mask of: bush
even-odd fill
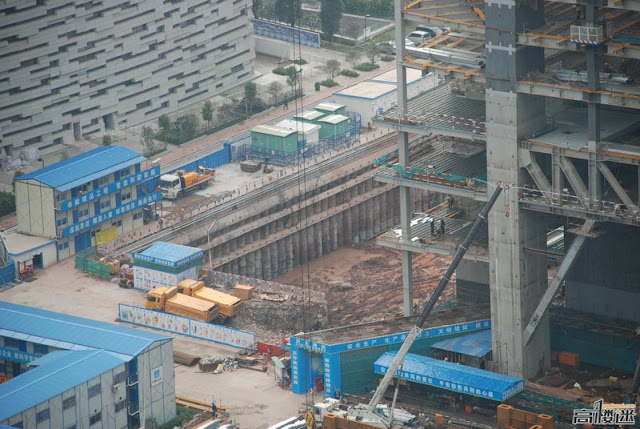
[[[292,72],[288,70],[292,70],[293,72],[297,72],[295,66],[290,66],[285,68],[285,67],[280,66],[275,68],[271,72],[278,75],[286,76],[290,73]]]
[[[16,210],[15,197],[13,193],[9,192],[0,192],[0,217],[13,212]]]
[[[162,425],[158,426],[159,429],[171,429],[182,424],[191,420],[194,418],[195,412],[187,407],[180,405],[176,405],[176,416],[172,419],[166,422]]]
[[[315,85],[315,90],[318,91],[320,91],[320,86],[321,88],[320,82],[315,82],[314,87]]]
[[[109,146],[113,144],[114,140],[112,136],[110,135],[103,135],[102,140],[102,145],[105,146]]]
[[[372,71],[380,67],[376,64],[374,64],[367,62],[368,63],[363,63],[356,66],[356,70],[363,72],[367,72]]]
[[[385,62],[390,62],[395,60],[395,57],[390,55],[384,55],[380,57],[381,60]]]
[[[347,69],[342,69],[339,74],[343,76],[349,77],[353,77],[354,78],[360,76],[356,71],[349,70]]]
[[[320,84],[327,87],[333,87],[338,85],[339,84],[331,79],[327,79],[322,81],[321,80]]]
[[[293,61],[295,63],[293,64],[303,65],[308,63],[305,59],[299,58],[301,59],[297,59]]]

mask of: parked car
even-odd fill
[[[422,44],[433,37],[430,32],[422,31],[414,31],[408,35],[407,38],[416,46],[418,46]]]
[[[434,37],[442,33],[444,30],[443,28],[424,25],[420,24],[416,26],[415,31],[423,31],[427,33],[429,33],[430,37]]]

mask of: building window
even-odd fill
[[[38,344],[34,343],[33,346],[33,352],[37,354],[47,354],[49,351],[49,347],[46,345],[42,344]]]
[[[113,222],[112,225],[112,227],[120,227],[122,224],[122,220],[118,220],[117,222]]]
[[[58,246],[58,250],[60,251],[64,251],[62,250],[68,249],[69,245],[68,241],[63,243],[59,243]]]
[[[67,224],[67,218],[65,217],[66,218],[57,219],[56,221],[56,225],[58,226],[62,226]]]
[[[66,193],[64,192],[60,192],[56,193],[56,198],[55,196],[56,202],[60,202],[65,200],[66,198]]]
[[[91,397],[95,396],[99,394],[101,389],[101,384],[99,383],[88,388],[88,396]]]
[[[100,421],[101,421],[101,412],[99,412],[90,417],[90,425],[92,425]]]
[[[120,178],[122,178],[126,177],[130,175],[130,170],[129,168],[125,168],[125,169],[120,170],[119,175]]]
[[[111,206],[111,201],[109,200],[100,203],[100,207],[101,211],[109,209]]]
[[[109,184],[109,176],[106,176],[99,179],[98,180],[98,185],[99,187],[107,184],[108,182]]]
[[[115,384],[119,383],[125,380],[126,376],[126,375],[125,371],[121,371],[121,372],[114,375],[113,382]]]
[[[142,217],[143,213],[142,212],[138,212],[133,215],[133,219],[136,220]]]
[[[75,406],[76,404],[76,399],[75,395],[70,397],[63,400],[63,409],[66,410]]]
[[[48,419],[49,419],[50,415],[49,407],[45,409],[40,411],[36,413],[36,423],[38,424]]]
[[[87,191],[87,186],[86,184],[78,187],[77,186],[77,191],[78,195],[80,195],[85,192]]]
[[[126,408],[126,400],[123,400],[115,404],[115,411],[116,413],[120,411],[121,410]]]
[[[126,192],[121,193],[121,202],[123,203],[127,201],[131,200],[132,196],[131,192]]]
[[[87,217],[89,214],[89,208],[84,208],[86,209],[78,210],[78,217],[81,218]]]
[[[19,349],[20,345],[20,340],[14,339],[16,338],[5,337],[4,340],[4,346],[7,347],[12,348]]]

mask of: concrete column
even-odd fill
[[[246,268],[247,263],[246,261],[246,257],[244,256],[240,256],[242,257],[238,258],[238,274],[245,276],[247,275]]]
[[[330,223],[328,219],[326,219],[321,222],[322,235],[323,239],[323,246],[322,253],[323,255],[329,253],[331,250],[331,240]]]
[[[266,246],[262,248],[262,264],[263,278],[269,281],[272,277],[271,264],[271,250],[270,246]]]
[[[344,244],[344,234],[343,236],[344,229],[343,227],[344,223],[344,212],[338,212],[334,220],[334,224],[333,226],[335,233],[335,248],[331,250],[333,251],[340,247]]]
[[[315,258],[315,231],[313,225],[308,226],[310,227],[305,228],[305,231],[304,231],[307,242],[306,243],[306,264]]]
[[[230,272],[234,274],[238,274],[239,272],[239,267],[238,260],[236,259],[230,262]]]
[[[322,256],[323,254],[323,242],[324,240],[322,224],[321,222],[315,224],[313,230],[314,230],[315,238],[315,257],[318,258]]]
[[[353,244],[358,244],[360,241],[360,206],[356,204],[352,208],[352,240]]]
[[[359,204],[359,235],[360,241],[364,241],[368,239],[367,230],[367,222],[368,212],[366,206],[366,201]]]
[[[353,244],[352,219],[352,209],[350,208],[345,211],[343,217],[343,238],[342,245],[349,246]],[[640,170],[639,172],[639,183],[640,181]]]
[[[279,271],[278,267],[279,255],[278,248],[276,244],[277,243],[273,243],[269,245],[270,249],[270,253],[271,259],[270,258],[271,270],[271,277],[268,279],[270,280],[278,276],[279,275]]]
[[[371,198],[365,201],[365,207],[366,229],[365,231],[367,240],[371,238],[374,234],[373,229],[374,231],[374,218],[373,201]]]
[[[372,202],[372,206],[373,232],[374,236],[380,235],[381,229],[381,221],[380,217],[381,209],[381,198],[378,194],[378,196],[374,197]]]
[[[237,239],[233,239],[229,241],[229,250],[230,252],[234,252],[237,248]]]
[[[341,214],[337,214],[331,217],[328,222],[329,224],[329,231],[330,235],[329,246],[329,251],[333,252],[339,248],[338,229],[337,227],[338,223],[338,215]]]
[[[293,267],[296,267],[302,264],[301,259],[301,252],[302,244],[300,240],[300,232],[296,231],[292,236],[293,262]]]
[[[294,257],[293,240],[292,236],[288,236],[282,241],[284,242],[286,258],[286,272],[290,272],[294,267]]]
[[[278,240],[277,244],[278,252],[278,273],[283,274],[287,272],[287,252],[285,244],[285,238]]]
[[[255,273],[254,277],[259,279],[263,279],[264,277],[263,270],[263,266],[262,262],[263,258],[263,249],[260,249],[255,252],[254,253],[254,263],[255,267],[254,269]]]

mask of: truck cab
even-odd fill
[[[165,174],[160,176],[160,187],[163,200],[164,199],[177,199],[180,194],[181,194],[182,188],[179,176],[171,174]]]
[[[148,292],[147,297],[145,304],[145,308],[155,310],[163,311],[164,309],[166,300],[177,293],[177,289],[175,286],[170,288],[161,286],[155,288]]]

